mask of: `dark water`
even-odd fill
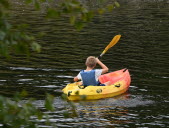
[[[168,43],[169,37],[169,0],[120,0],[121,7],[115,10],[111,13],[107,13],[102,16],[98,16],[81,31],[77,31],[67,22],[67,18],[56,19],[52,20],[44,20],[44,11],[39,12],[35,11],[31,8],[16,2],[12,17],[11,22],[15,24],[22,23],[27,23],[31,26],[28,31],[33,33],[36,36],[38,32],[44,32],[47,34],[42,38],[38,38],[38,42],[43,46],[41,54],[32,54],[30,59],[20,55],[15,56],[10,60],[0,59],[0,94],[11,97],[15,92],[23,90],[23,89],[29,92],[29,96],[37,99],[35,103],[38,106],[43,109],[44,96],[46,92],[56,95],[55,102],[56,111],[49,114],[52,122],[56,122],[57,127],[121,127],[119,128],[128,127],[148,128],[151,127],[169,127],[169,96],[168,98],[169,71],[168,67],[169,63],[169,47]],[[117,97],[93,101],[75,102],[77,109],[78,116],[72,115],[68,118],[64,118],[65,107],[69,110],[70,108],[64,100],[60,99],[61,91],[67,84],[72,82],[74,76],[76,76],[80,69],[84,68],[84,61],[89,55],[98,56],[116,34],[121,34],[122,36],[121,40],[103,56],[102,61],[109,67],[110,71],[114,71],[124,68],[128,68],[131,74],[132,81],[128,92],[122,95]]]

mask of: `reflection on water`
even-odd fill
[[[0,94],[11,97],[17,91],[25,90],[29,92],[29,96],[37,99],[35,103],[38,106],[43,110],[44,96],[46,92],[50,93],[56,96],[55,103],[56,111],[48,114],[50,114],[50,120],[57,123],[58,127],[144,127],[163,127],[165,128],[169,126],[168,119],[169,119],[168,106],[169,99],[168,92],[169,69],[168,71],[169,60],[168,51],[169,47],[168,43],[169,23],[169,0],[155,0],[157,1],[147,0],[143,1],[137,0],[120,0],[121,7],[119,9],[115,9],[112,13],[106,13],[105,15],[95,17],[92,22],[81,31],[74,30],[64,18],[51,20],[45,20],[43,12],[39,13],[31,8],[25,6],[19,3],[12,9],[13,14],[10,22],[15,24],[22,23],[27,23],[31,26],[28,31],[33,33],[36,36],[38,32],[44,32],[47,34],[42,38],[37,40],[43,47],[41,54],[32,54],[30,59],[20,55],[14,55],[11,60],[0,59]],[[61,91],[65,86],[67,84],[73,82],[73,77],[78,74],[79,71],[84,68],[85,58],[91,55],[98,56],[102,52],[105,47],[117,33],[122,35],[122,36],[119,42],[103,56],[102,61],[109,67],[110,71],[114,71],[124,68],[128,68],[131,74],[132,81],[128,93],[114,98],[103,99],[95,101],[75,102],[77,109],[78,116],[73,115],[68,118],[64,118],[65,106],[69,111],[70,108],[65,101],[59,98]],[[42,126],[44,126],[42,119]]]

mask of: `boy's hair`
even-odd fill
[[[91,67],[89,68],[94,68],[96,66],[97,62],[96,58],[93,56],[89,56],[86,60],[86,66]]]

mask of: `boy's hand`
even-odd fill
[[[96,59],[97,63],[100,62],[100,61],[97,57]]]
[[[74,82],[77,82],[78,80],[78,78],[76,77],[74,77]]]

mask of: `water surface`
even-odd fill
[[[55,122],[58,127],[142,127],[146,128],[151,127],[169,127],[169,116],[168,105],[169,99],[168,94],[169,72],[168,68],[169,62],[168,42],[169,38],[169,23],[169,0],[147,0],[143,1],[137,0],[122,0],[118,2],[122,5],[119,9],[115,9],[112,13],[107,13],[102,16],[97,16],[81,31],[77,31],[68,23],[66,18],[49,20],[45,20],[43,11],[40,13],[31,8],[25,6],[20,3],[16,2],[12,17],[11,22],[15,24],[20,23],[26,23],[30,25],[28,32],[32,33],[36,36],[38,32],[44,32],[47,34],[42,38],[38,38],[38,42],[43,45],[42,52],[39,54],[32,53],[29,59],[20,55],[14,55],[12,59],[8,60],[1,58],[0,63],[0,94],[11,97],[18,91],[25,90],[29,92],[29,97],[33,97],[37,99],[34,103],[42,109],[43,108],[45,92],[50,93],[56,96],[54,104],[56,108],[55,112],[50,113],[50,121]],[[75,102],[78,116],[70,113],[70,118],[65,118],[63,114],[66,110],[64,109],[70,109],[69,105],[60,98],[61,90],[69,83],[73,82],[73,77],[76,76],[81,69],[85,68],[84,64],[86,57],[92,55],[98,57],[105,47],[117,33],[122,35],[122,36],[119,42],[103,56],[102,61],[109,67],[110,71],[114,71],[124,68],[128,68],[130,72],[132,80],[131,85],[128,92],[117,97],[104,99],[93,101]],[[44,126],[43,120],[41,126]]]

